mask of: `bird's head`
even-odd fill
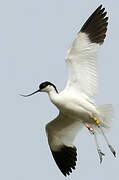
[[[44,82],[39,85],[39,89],[36,91],[32,93],[27,95],[22,95],[21,93],[21,96],[26,97],[30,96],[39,92],[47,92],[48,93],[52,91],[56,91],[58,94],[58,92],[55,85],[53,83],[46,81]]]
[[[40,92],[47,92],[47,93],[54,90],[58,93],[58,92],[55,85],[52,83],[47,81],[42,83],[39,85],[39,88]]]

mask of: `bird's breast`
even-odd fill
[[[54,103],[59,110],[66,114],[70,114],[69,115],[76,118],[87,119],[91,116],[92,116],[92,113],[95,112],[95,106],[85,99],[81,97],[78,97],[74,95],[72,96],[69,94],[59,94],[55,99],[53,103]]]

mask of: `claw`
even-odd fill
[[[102,150],[98,149],[97,148],[100,160],[100,165],[102,162],[103,157],[102,159],[102,157],[106,155],[100,151]]]
[[[116,158],[116,152],[112,146],[110,145],[108,145],[111,151]]]

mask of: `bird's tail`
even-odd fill
[[[113,117],[113,108],[111,104],[103,104],[105,105],[101,105],[96,108],[99,114],[99,117],[98,118],[100,122],[100,124],[104,131],[109,130],[109,129],[111,125],[111,121]],[[96,130],[98,130],[99,133],[98,127],[97,129],[95,126]]]

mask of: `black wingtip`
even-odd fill
[[[106,17],[107,13],[105,10],[105,8],[102,8],[102,3],[92,14],[85,23],[81,29],[80,33],[81,32],[83,32],[87,34],[91,42],[94,43],[102,44],[103,43],[106,36],[107,27],[108,23],[107,20],[108,22],[108,17]]]
[[[63,145],[60,149],[59,151],[52,151],[51,149],[53,157],[57,165],[63,174],[65,176],[70,175],[71,172],[72,174],[72,170],[74,170],[76,165],[77,157],[77,150],[75,146],[74,147],[70,147]]]
[[[101,9],[103,5],[101,4],[100,4],[97,9]]]

